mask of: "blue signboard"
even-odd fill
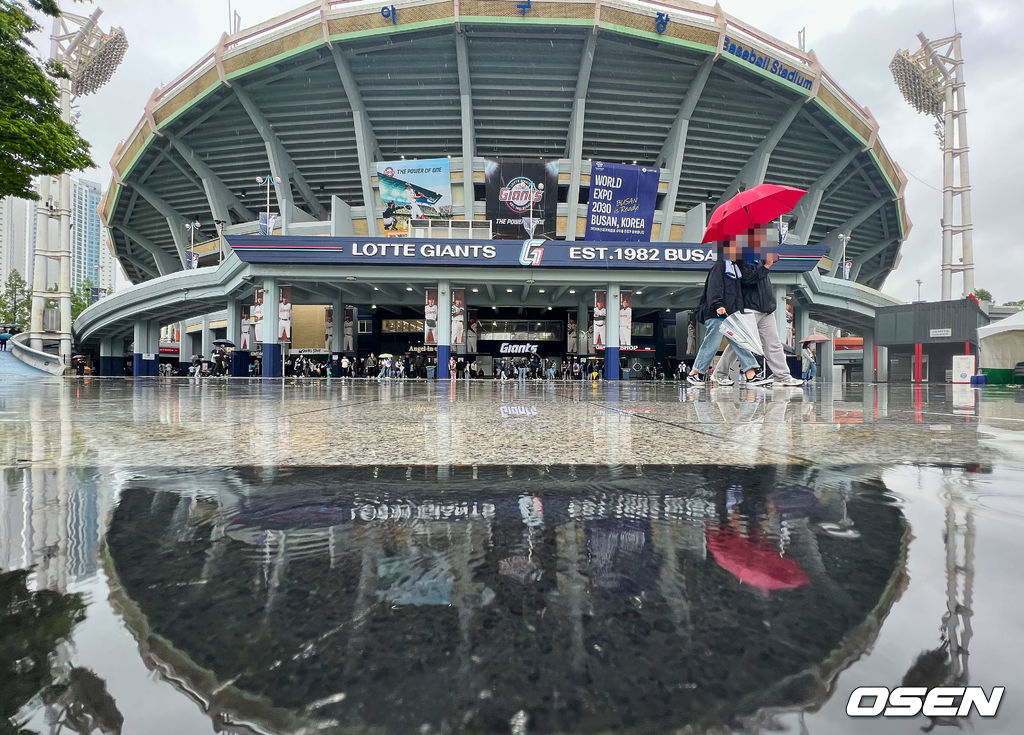
[[[676,242],[638,243],[622,241],[609,241],[597,243],[528,239],[524,241],[398,238],[355,238],[308,236],[283,236],[271,238],[256,236],[227,236],[228,243],[243,262],[255,264],[298,265],[402,265],[444,267],[589,268],[655,270],[709,270],[715,261],[716,255],[713,246]],[[790,245],[775,248],[781,259],[772,272],[803,272],[811,270],[827,249],[821,247]]]
[[[646,242],[650,240],[660,172],[660,168],[597,162],[592,162],[590,195],[588,207],[585,238],[589,241],[615,241]]]

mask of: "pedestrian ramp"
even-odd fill
[[[28,365],[17,358],[9,349],[0,351],[0,378],[15,376],[20,377],[49,377],[51,374],[44,371]]]

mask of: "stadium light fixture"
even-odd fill
[[[195,256],[194,242],[196,230],[201,229],[201,224],[195,217],[191,220],[186,222],[184,226],[190,233],[190,246],[188,256],[188,263],[186,264],[186,268],[193,269],[197,266],[197,259]]]
[[[974,291],[974,271],[966,115],[965,87],[961,49],[961,34],[957,32],[952,36],[932,42],[919,32],[920,48],[912,54],[905,49],[896,52],[889,67],[897,86],[908,103],[918,112],[932,116],[937,120],[935,131],[943,152],[943,188],[941,300],[949,300],[952,296],[951,280],[954,271],[963,272],[963,297]],[[962,256],[955,264],[953,259],[954,241],[958,236]],[[960,207],[954,207],[954,197],[959,203]],[[959,209],[959,221],[954,220]]]

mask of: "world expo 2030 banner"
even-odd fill
[[[522,239],[528,237],[543,239],[554,239],[557,233],[557,207],[558,195],[557,162],[546,162],[541,159],[519,159],[501,158],[485,160],[486,203],[486,216],[492,223],[493,236],[497,239]]]
[[[660,168],[597,162],[593,161],[585,237],[589,241],[620,241],[643,242],[650,241],[660,174]]]

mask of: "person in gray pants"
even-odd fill
[[[774,313],[776,305],[769,274],[770,269],[778,262],[778,254],[765,252],[767,245],[767,225],[763,224],[749,230],[747,236],[750,261],[744,262],[742,266],[742,290],[744,311],[754,311],[766,364],[773,374],[772,384],[776,386],[800,386],[804,381],[791,375],[779,335]],[[738,359],[730,344],[726,349],[713,372],[713,378],[717,380],[727,379],[733,365]]]

